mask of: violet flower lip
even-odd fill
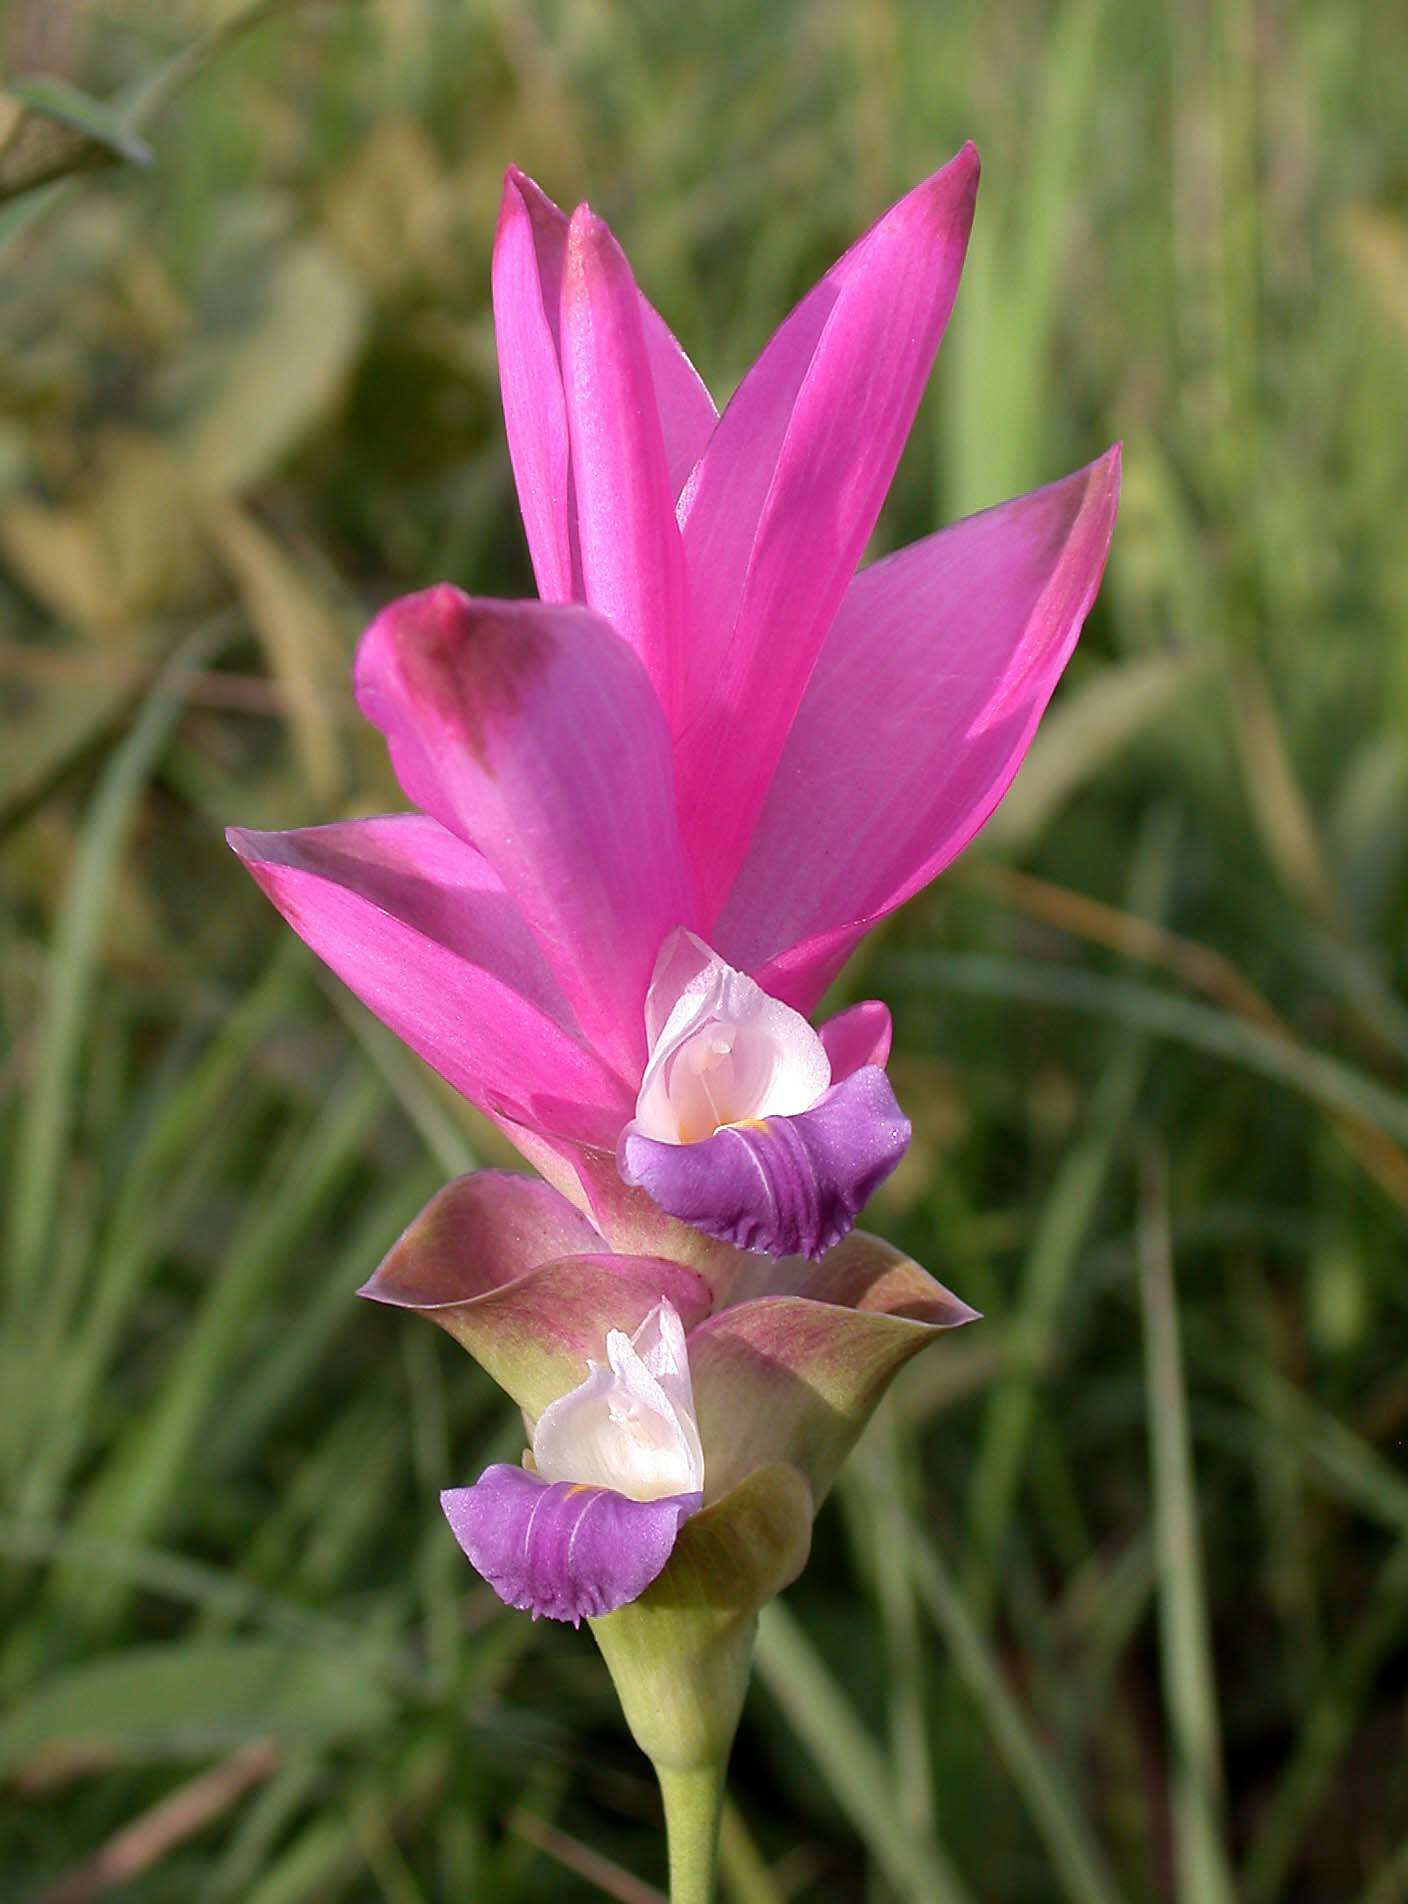
[[[533,1427],[531,1469],[494,1465],[472,1487],[444,1491],[441,1506],[468,1559],[509,1606],[577,1624],[582,1617],[600,1617],[636,1599],[665,1567],[681,1525],[703,1502],[704,1460],[696,1421],[684,1327],[672,1304],[662,1298],[629,1338],[618,1329],[607,1333],[605,1363],[589,1362],[586,1379],[550,1404]]]

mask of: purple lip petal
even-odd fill
[[[703,1497],[696,1492],[641,1503],[608,1489],[547,1482],[523,1468],[500,1464],[489,1467],[474,1486],[441,1492],[441,1505],[452,1530],[469,1561],[507,1605],[532,1615],[573,1622],[606,1614],[638,1598],[663,1570],[683,1522],[699,1509]]]
[[[902,1158],[912,1132],[883,1069],[869,1064],[831,1088],[812,1109],[795,1116],[775,1116],[747,1126],[730,1126],[695,1144],[668,1144],[627,1130],[619,1151],[619,1168],[626,1182],[644,1187],[661,1209],[740,1249],[780,1256],[797,1255],[817,1260],[852,1229],[856,1214]]]

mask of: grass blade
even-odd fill
[[[1209,1635],[1169,1230],[1166,1177],[1162,1163],[1150,1161],[1144,1171],[1139,1247],[1145,1332],[1147,1400],[1151,1446],[1152,1488],[1164,1686],[1172,1756],[1172,1808],[1179,1904],[1237,1904],[1223,1839],[1221,1754],[1214,1673]]]
[[[1230,1015],[1152,987],[1071,966],[978,953],[882,954],[873,968],[882,982],[942,987],[975,996],[1017,999],[1113,1018],[1270,1079],[1296,1092],[1324,1111],[1368,1122],[1401,1147],[1408,1147],[1408,1099],[1336,1057],[1267,1032]]]
[[[760,1619],[757,1664],[761,1678],[823,1774],[832,1793],[865,1844],[875,1864],[904,1898],[918,1904],[975,1904],[969,1891],[939,1845],[917,1839],[896,1818],[893,1776],[883,1754],[790,1612],[779,1602],[771,1604]]]
[[[31,1297],[53,1229],[65,1155],[76,1112],[79,1060],[94,980],[104,949],[104,924],[119,868],[147,782],[183,711],[187,681],[210,659],[219,637],[209,629],[186,643],[159,677],[131,729],[109,761],[88,814],[49,959],[32,1082],[13,1166],[13,1186],[9,1200],[9,1244],[14,1301],[19,1308]]]
[[[921,1602],[943,1638],[953,1663],[989,1728],[1051,1857],[1052,1865],[1074,1904],[1118,1904],[1121,1896],[1101,1850],[1064,1775],[1043,1750],[1014,1697],[980,1628],[974,1621],[932,1542],[911,1528],[909,1552],[911,1568]]]
[[[1006,1370],[988,1402],[977,1461],[970,1489],[965,1594],[981,1624],[989,1617],[994,1599],[998,1555],[1014,1506],[1035,1413],[1038,1372],[1047,1360],[1070,1282],[1096,1213],[1116,1148],[1126,1130],[1142,1083],[1147,1057],[1147,1043],[1135,1032],[1119,1038],[1096,1088],[1084,1136],[1067,1154],[1042,1209],[1036,1235],[1024,1263],[1016,1306],[1007,1324],[1004,1342]],[[1137,916],[1157,915],[1162,909],[1172,855],[1171,833],[1162,824],[1151,833],[1134,865],[1131,906]]]
[[[1282,1774],[1247,1857],[1243,1883],[1244,1904],[1267,1904],[1282,1893],[1296,1855],[1363,1716],[1365,1705],[1379,1671],[1403,1637],[1408,1621],[1408,1539],[1397,1545],[1380,1573],[1368,1611],[1348,1639],[1337,1648],[1327,1680],[1307,1711],[1296,1748]]]

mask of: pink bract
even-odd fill
[[[709,1243],[673,1248],[686,1225],[661,1215],[648,1241],[645,1192],[621,1181],[615,1148],[632,1115],[647,1057],[645,995],[668,935],[683,927],[775,997],[808,1015],[862,936],[951,862],[988,819],[1017,770],[1098,588],[1117,506],[1119,447],[1073,475],[945,530],[857,572],[948,321],[973,214],[979,163],[971,145],[887,211],[785,318],[721,416],[604,223],[583,206],[569,219],[520,172],[509,173],[494,247],[494,310],[509,448],[540,601],[474,600],[445,585],[392,603],[371,625],[356,657],[358,703],[384,734],[413,813],[275,834],[231,831],[231,843],[286,919],[377,1015],[503,1129],[617,1248],[680,1257],[708,1271]],[[879,1153],[869,1139],[821,1158],[831,1206],[771,1250],[815,1255],[847,1227]],[[647,1156],[637,1145],[631,1181],[657,1182],[657,1200],[717,1239],[754,1235],[749,1208],[695,1217],[703,1158]],[[824,1032],[837,1077],[885,1062],[889,1019],[870,1005]],[[763,1134],[723,1147],[738,1198]]]

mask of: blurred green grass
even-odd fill
[[[54,73],[143,121],[154,164],[95,171],[0,207],[0,1132],[6,1248],[0,1361],[0,1896],[190,1900],[641,1898],[663,1870],[654,1799],[585,1638],[499,1616],[438,1523],[435,1489],[518,1447],[501,1400],[447,1342],[363,1312],[350,1293],[434,1184],[496,1143],[302,956],[221,847],[223,824],[300,824],[395,802],[379,750],[353,719],[346,665],[359,625],[384,598],[442,577],[491,593],[529,591],[498,418],[486,273],[501,170],[510,158],[613,219],[652,295],[724,394],[795,294],[890,197],[973,135],[985,158],[979,223],[952,334],[881,530],[892,545],[1126,441],[1126,495],[1107,587],[1028,769],[979,850],[871,945],[848,982],[891,998],[916,1147],[877,1219],[988,1316],[909,1371],[820,1524],[813,1567],[765,1625],[728,1828],[728,1898],[1383,1904],[1408,1897],[1408,1276],[1408,1001],[1408,428],[1408,20],[1392,9],[1250,0],[612,4],[610,0],[284,0],[257,28],[181,61],[237,8],[197,0],[9,0],[0,29],[10,74]],[[18,122],[0,110],[0,181]]]

